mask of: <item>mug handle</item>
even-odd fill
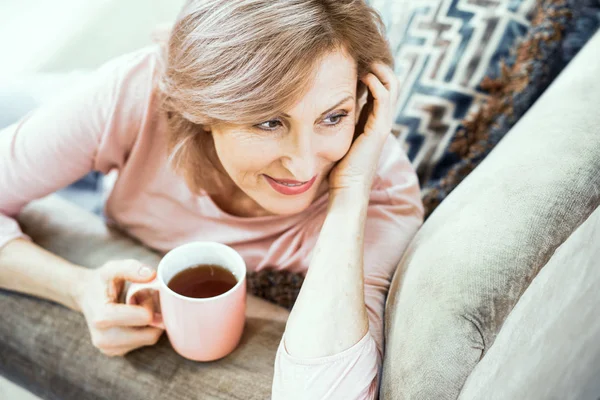
[[[158,292],[160,286],[159,281],[156,277],[154,280],[148,283],[131,283],[127,291],[125,300],[125,304],[132,305],[138,305],[134,300],[135,295],[139,292],[143,290],[150,290]],[[162,318],[160,322],[153,322],[149,324],[150,326],[162,329],[164,330],[165,328]]]

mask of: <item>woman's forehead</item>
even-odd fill
[[[323,57],[320,61],[315,64],[315,73],[312,80],[308,82],[307,89],[299,100],[289,109],[290,113],[308,108],[326,109],[335,105],[342,100],[350,97],[354,99],[356,95],[357,78],[356,63],[354,60],[342,52],[334,52]]]
[[[321,87],[327,87],[351,85],[356,85],[357,79],[357,70],[356,61],[345,52],[341,51],[335,51],[325,55],[314,65],[315,71],[311,89],[317,89]]]

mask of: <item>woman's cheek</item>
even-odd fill
[[[227,142],[223,144],[223,151],[229,159],[230,165],[234,165],[236,170],[244,172],[254,172],[262,169],[271,162],[278,147],[278,144],[257,135],[232,135],[228,138]]]
[[[328,141],[327,152],[327,158],[332,162],[336,162],[342,159],[346,155],[349,150],[351,146],[354,133],[354,125],[350,124],[348,127],[344,127],[342,131],[335,135]]]

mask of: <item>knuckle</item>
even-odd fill
[[[131,259],[126,259],[122,262],[125,264],[131,266],[136,266],[140,264],[140,262],[135,259],[133,259],[129,258]]]
[[[105,280],[109,280],[113,279],[115,275],[120,268],[120,262],[116,260],[111,260],[113,261],[109,261],[102,266],[99,271],[101,277]]]
[[[162,332],[158,330],[154,332],[148,337],[147,344],[150,345],[155,345],[159,340],[161,336]]]
[[[122,350],[117,353],[118,358],[119,357],[123,357],[135,349],[125,349],[127,350]]]
[[[105,355],[105,356],[112,357],[115,355],[113,351],[112,350],[100,349],[101,353]]]
[[[121,350],[107,350],[102,353],[109,357],[113,358],[123,356],[125,353]]]
[[[120,349],[122,350],[115,351],[114,354],[115,357],[120,357],[124,356],[130,351],[132,350],[128,349]]]
[[[93,346],[99,349],[104,353],[109,350],[106,349],[107,345],[107,342],[105,338],[101,335],[93,335],[92,338],[92,342]]]
[[[107,262],[103,265],[103,269],[108,270],[114,269],[117,264],[117,262],[116,260],[112,260]]]
[[[124,269],[130,269],[132,270],[137,268],[141,265],[140,264],[137,260],[133,259],[127,259],[122,261],[121,266]]]
[[[388,89],[385,86],[381,81],[377,81],[375,85],[374,86],[374,90],[380,94],[382,95],[388,93]],[[382,96],[380,97],[384,97],[386,96]]]
[[[139,315],[136,316],[136,320],[139,319],[139,322],[149,326],[153,319],[153,317],[152,312],[144,308],[140,308]],[[139,307],[141,306],[136,306]]]
[[[91,327],[98,329],[105,329],[110,326],[111,320],[109,317],[108,310],[106,306],[96,310],[89,320]]]
[[[98,329],[102,329],[107,327],[107,323],[106,319],[102,318],[94,318],[90,323],[90,325],[94,328]]]
[[[152,311],[146,310],[145,319],[144,317],[144,322],[148,325],[150,325],[152,322],[154,318]]]
[[[138,260],[130,260],[127,262],[129,262],[128,266],[130,270],[130,273],[135,274],[137,275],[141,273],[141,269],[146,265]]]

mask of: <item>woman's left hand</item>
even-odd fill
[[[329,177],[329,185],[330,193],[336,194],[340,192],[352,192],[353,196],[358,192],[367,197],[371,189],[372,183],[384,143],[391,131],[393,120],[393,110],[398,90],[398,81],[392,69],[383,63],[376,63],[371,66],[371,72],[360,78],[366,85],[372,97],[372,106],[364,126],[364,131],[357,136],[347,154],[334,168]],[[370,107],[369,100],[364,107]]]

